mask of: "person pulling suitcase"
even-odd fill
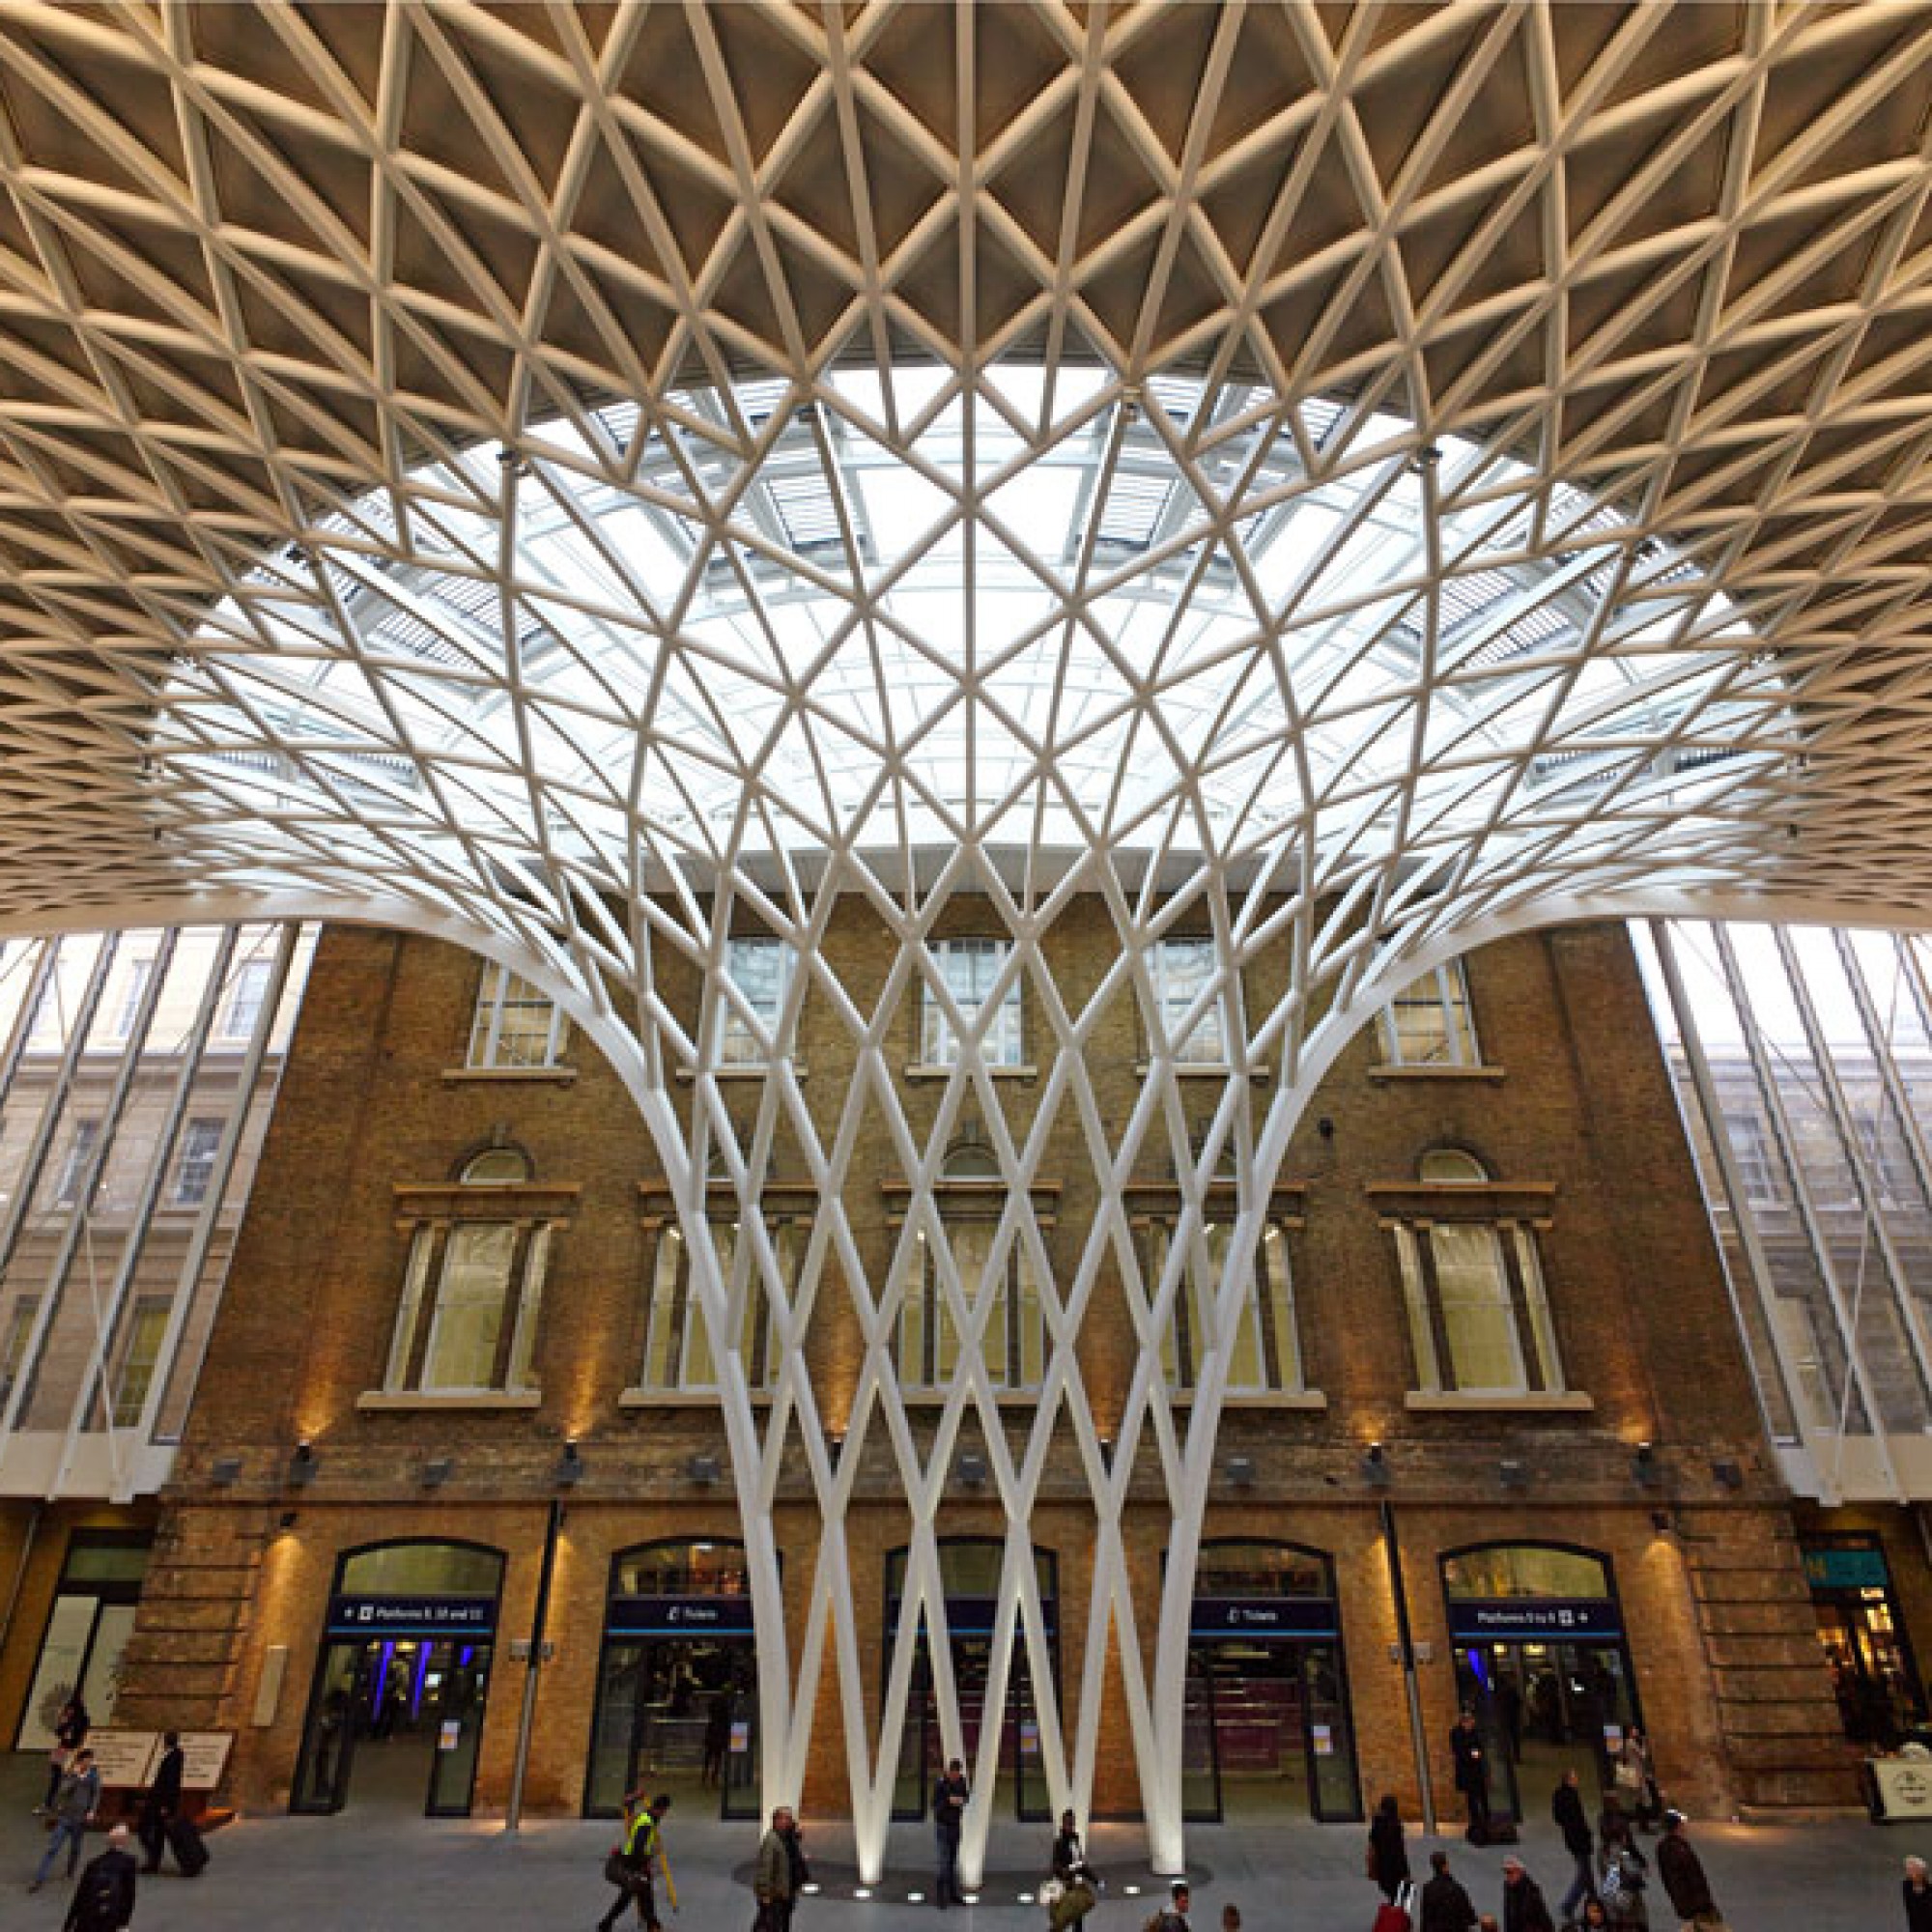
[[[141,1870],[146,1874],[158,1873],[170,1828],[180,1813],[185,1771],[185,1756],[177,1732],[170,1730],[163,1737],[164,1749],[143,1805],[137,1833],[146,1858]]]

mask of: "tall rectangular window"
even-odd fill
[[[28,1344],[41,1304],[39,1294],[21,1294],[14,1299],[9,1311],[4,1328],[0,1333],[0,1409],[8,1402],[24,1366]]]
[[[1519,1223],[1441,1219],[1401,1223],[1393,1230],[1421,1392],[1504,1397],[1561,1392],[1563,1381],[1546,1287],[1532,1230]]]
[[[1235,1308],[1228,1343],[1227,1393],[1240,1395],[1298,1393],[1303,1385],[1286,1236],[1279,1224],[1264,1229],[1256,1267]],[[1161,1339],[1162,1370],[1168,1388],[1179,1393],[1194,1389],[1217,1329],[1217,1301],[1228,1258],[1230,1227],[1211,1223],[1203,1232],[1206,1265],[1197,1255],[1187,1259]],[[1174,1223],[1153,1222],[1146,1249],[1146,1291],[1151,1302],[1172,1257]]]
[[[567,1022],[548,996],[507,969],[493,962],[484,966],[472,1021],[468,1061],[471,1068],[516,1069],[548,1067],[558,1064],[567,1035]]]
[[[1023,1013],[1019,975],[1015,975],[995,1005],[994,986],[1008,966],[1012,949],[1006,940],[968,938],[930,942],[927,948],[934,974],[948,991],[963,1029],[980,1028],[980,1058],[988,1066],[1018,1066],[1024,1064]],[[930,983],[923,987],[921,1058],[925,1065],[937,1066],[957,1064],[961,1042],[944,1004]]]
[[[175,1179],[173,1205],[185,1208],[200,1206],[205,1200],[212,1180],[224,1124],[219,1118],[192,1118],[185,1122]]]
[[[721,994],[718,1000],[720,1064],[728,1067],[758,1067],[770,1064],[794,964],[793,949],[777,938],[762,936],[732,937],[726,949],[726,973],[736,999]]]
[[[995,1266],[991,1259],[996,1221],[956,1215],[944,1222],[945,1237],[964,1307],[972,1317],[984,1312],[981,1345],[989,1384],[995,1389],[1020,1390],[1037,1387],[1043,1378],[1047,1343],[1037,1283],[1021,1239],[1015,1235],[1003,1263]],[[959,1371],[962,1330],[944,1275],[944,1264],[928,1240],[914,1239],[912,1272],[901,1301],[895,1360],[901,1387],[911,1390],[940,1390],[950,1385]]]
[[[1476,1066],[1480,1062],[1463,963],[1458,958],[1417,979],[1391,1003],[1382,1015],[1382,1037],[1389,1061],[1394,1065],[1413,1066]]]
[[[1777,1161],[1764,1119],[1755,1113],[1726,1112],[1721,1119],[1747,1200],[1753,1205],[1775,1205],[1782,1198],[1777,1179]]]
[[[52,1197],[52,1206],[70,1208],[81,1206],[90,1169],[99,1139],[101,1123],[98,1118],[80,1117],[72,1122],[69,1140],[56,1178]]]
[[[112,1423],[115,1428],[131,1428],[139,1423],[156,1374],[172,1306],[165,1297],[143,1297],[135,1302],[128,1322],[127,1333],[113,1379]]]
[[[151,980],[156,962],[152,956],[137,956],[129,960],[123,983],[121,1001],[116,1012],[113,1037],[117,1041],[126,1041],[132,1037],[144,997]]]
[[[660,1235],[655,1254],[641,1386],[663,1392],[705,1392],[719,1387],[718,1366],[700,1297],[692,1281],[687,1247],[679,1231],[668,1228]],[[755,1392],[773,1387],[778,1376],[780,1349],[770,1292],[753,1261],[748,1266],[736,1330],[737,1349],[748,1387]],[[732,1288],[740,1234],[736,1222],[711,1222],[710,1235],[727,1295]],[[796,1231],[791,1221],[780,1220],[769,1225],[775,1259],[788,1293],[796,1262]]]
[[[235,966],[229,997],[221,1017],[219,1031],[222,1037],[232,1042],[251,1039],[261,1016],[271,974],[271,963],[265,959],[244,959]]]
[[[1208,938],[1166,938],[1154,946],[1149,961],[1161,1031],[1179,1065],[1224,1065],[1230,1058],[1223,1001],[1211,998],[1189,1027],[1184,1016],[1214,981],[1216,967],[1214,942]],[[1158,1052],[1160,1041],[1151,1043]]]

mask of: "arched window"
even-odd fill
[[[399,1213],[411,1226],[411,1246],[384,1385],[384,1395],[535,1397],[535,1340],[553,1231],[568,1217],[568,1191],[535,1186],[531,1160],[519,1147],[497,1146],[482,1150],[464,1162],[454,1186],[397,1189]]]
[[[1551,1396],[1563,1391],[1561,1372],[1535,1234],[1538,1214],[1547,1215],[1547,1192],[1498,1184],[1477,1157],[1462,1149],[1438,1147],[1422,1153],[1413,1188],[1378,1191],[1401,1196],[1392,1228],[1408,1314],[1418,1391],[1431,1396],[1502,1397]]]

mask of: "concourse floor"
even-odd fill
[[[211,1836],[212,1865],[201,1880],[143,1879],[134,1923],[140,1932],[539,1932],[592,1927],[611,1896],[599,1869],[614,1830],[609,1823],[536,1821],[512,1837],[495,1824],[436,1821],[366,1808],[332,1818],[247,1817]],[[1915,1849],[1932,1858],[1932,1828],[1880,1828],[1848,1819],[1770,1827],[1692,1827],[1732,1932],[1888,1932],[1904,1925],[1898,1891],[1901,1857]],[[1191,1828],[1188,1837],[1196,1932],[1218,1932],[1224,1902],[1239,1904],[1245,1932],[1368,1932],[1378,1898],[1361,1876],[1363,1829],[1290,1823]],[[827,1823],[807,1830],[822,1890],[800,1904],[795,1932],[895,1932],[934,1923],[934,1907],[908,1898],[930,1890],[927,1829],[895,1827],[889,1878],[867,1902],[856,1899],[849,1833]],[[755,1829],[672,1817],[666,1833],[682,1909],[665,1923],[694,1932],[747,1932],[753,1915],[748,1880]],[[68,1890],[58,1879],[34,1897],[23,1889],[43,1845],[39,1822],[28,1814],[43,1780],[38,1758],[0,1758],[0,1838],[10,1869],[0,1892],[0,1925],[8,1932],[58,1932]],[[962,1932],[1041,1932],[1045,1914],[1018,1897],[1037,1883],[1050,1836],[1042,1827],[997,1826],[980,1903],[945,1920]],[[1102,1826],[1094,1833],[1094,1856],[1111,1882],[1088,1932],[1138,1932],[1164,1885],[1146,1870],[1137,1829]],[[1477,1852],[1450,1839],[1452,1861],[1482,1911],[1499,1910],[1501,1851]],[[1569,1870],[1550,1826],[1527,1830],[1521,1853],[1554,1904]],[[1674,1929],[1675,1919],[1654,1887],[1653,1925]],[[1411,1861],[1422,1869],[1433,1842],[1411,1833]]]

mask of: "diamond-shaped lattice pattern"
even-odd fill
[[[1412,971],[1496,931],[1579,913],[1737,906],[1923,921],[1932,910],[1924,656],[1932,507],[1924,305],[1932,29],[1909,9],[1605,8],[491,8],[14,7],[0,20],[0,922],[348,912],[443,933],[491,952],[565,998],[630,1083],[661,1146],[712,1328],[765,1636],[783,1629],[766,1513],[781,1458],[804,1453],[824,1524],[806,1629],[761,1646],[768,1787],[794,1789],[820,1670],[858,1685],[842,1524],[858,1454],[885,1443],[912,1505],[907,1598],[941,1615],[932,1527],[948,1456],[975,1429],[1018,1521],[1056,1429],[1077,1440],[1094,1493],[1097,1572],[1085,1682],[1040,1724],[1053,1802],[1091,1786],[1104,1633],[1114,1621],[1157,1856],[1175,1858],[1186,1594],[1228,1355],[1216,1330],[1186,1413],[1169,1408],[1153,1348],[1202,1228],[1204,1178],[1229,1159],[1242,1204],[1218,1293],[1233,1308],[1293,1117],[1341,1039]],[[841,1027],[858,1073],[829,1115],[781,1068],[764,1078],[751,1141],[725,1140],[717,1029],[693,1034],[657,984],[668,954],[698,965],[718,1006],[727,938],[750,926],[797,949],[779,1045],[808,995]],[[1287,961],[1281,997],[1222,1021],[1233,1074],[1199,1149],[1178,1085],[1151,948],[1173,929],[1212,936],[1207,1001],[1260,956]],[[793,1345],[822,1293],[850,1293],[871,1343],[836,1461],[795,1346],[763,1422],[724,1339],[756,1269]],[[1038,1086],[1019,1111],[924,945],[968,895],[1027,992]],[[1120,1273],[1149,1347],[1109,1462],[1069,1353],[1096,1281]],[[962,1352],[934,1438],[909,1422],[889,1349],[921,1244]],[[1044,1315],[1040,1400],[1017,1435],[997,1426],[993,1307],[971,1287],[1022,1268]],[[1076,1128],[1101,1205],[1070,1274],[1050,1274],[1032,1198],[1046,1136]],[[868,1279],[840,1198],[858,1135],[888,1129],[905,1203],[896,1264]],[[1159,1468],[1177,1528],[1161,1605],[1133,1605],[1121,1578],[1120,1502],[1130,1467]],[[1084,1058],[1101,1009],[1139,1005],[1152,1070],[1130,1121],[1102,1121]],[[970,1124],[1005,1194],[964,1269],[937,1204],[945,1151]],[[876,1862],[910,1654],[900,1648],[879,1735],[846,1697],[863,1849]],[[1190,1179],[1161,1278],[1144,1280],[1121,1206],[1125,1177],[1163,1161]],[[917,1133],[895,1074],[907,1003],[928,996],[961,1046]],[[1102,908],[1116,945],[1099,990],[1057,987],[1041,937],[1077,894]],[[854,896],[901,942],[882,988],[842,986],[815,942]],[[781,1271],[754,1209],[776,1176],[822,1193],[807,1251]],[[720,1268],[703,1211],[715,1142],[749,1236]],[[1045,1694],[1032,1568],[1016,1539],[1004,1575]],[[667,1098],[676,1069],[694,1076],[691,1129]]]

